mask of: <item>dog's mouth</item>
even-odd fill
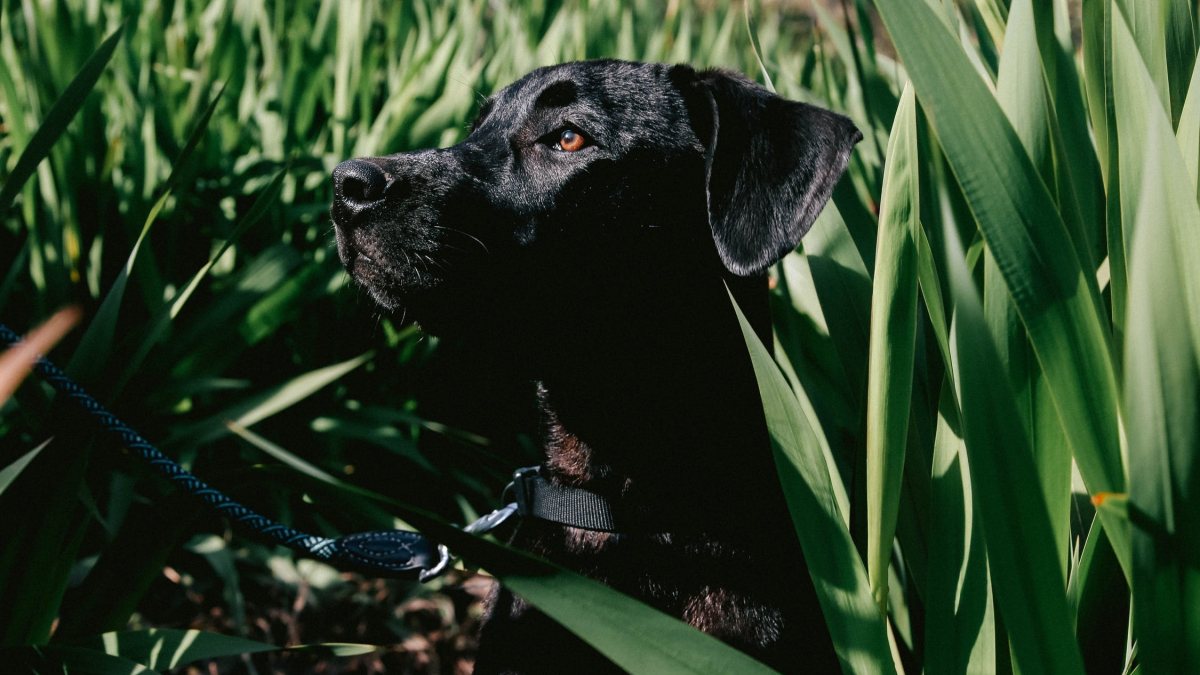
[[[350,226],[337,225],[337,247],[340,260],[354,282],[368,292],[378,305],[408,322],[418,322],[424,330],[437,334],[446,334],[479,313],[481,306],[489,304],[483,297],[489,296],[488,283],[481,282],[480,276],[489,276],[485,269],[492,260],[484,243],[465,233],[453,238],[448,226],[439,226],[431,235],[415,232],[403,225],[376,222],[369,225],[357,222]]]
[[[338,255],[343,265],[354,281],[368,290],[375,300],[386,309],[394,310],[404,305],[415,295],[431,291],[445,281],[441,273],[446,266],[434,248],[428,247],[424,251],[406,246],[386,245],[359,228],[347,229],[339,226],[337,240]]]

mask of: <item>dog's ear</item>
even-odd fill
[[[689,68],[673,75],[684,93],[696,135],[706,147],[708,214],[717,249],[726,268],[737,276],[757,275],[795,248],[816,219],[846,167],[851,149],[863,136],[847,117],[807,104],[787,100],[733,71],[716,69],[694,72]]]

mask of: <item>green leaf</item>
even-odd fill
[[[1076,50],[1072,35],[1070,8],[1065,0],[1053,0],[1053,11],[1046,11],[1042,2],[1035,4],[1038,40],[1052,113],[1049,117],[1053,144],[1058,200],[1081,262],[1087,270],[1095,270],[1104,254],[1105,222],[1105,197],[1103,180],[1090,128],[1086,101],[1075,56]]]
[[[375,352],[368,352],[358,357],[308,372],[256,395],[205,420],[186,427],[179,428],[166,440],[165,445],[182,442],[194,447],[204,444],[231,433],[230,424],[246,428],[289,407],[311,395],[371,359]]]
[[[28,143],[0,191],[0,215],[6,214],[21,188],[63,133],[70,122],[82,107],[111,58],[124,32],[123,23],[106,39],[84,64],[79,72],[55,102]]]
[[[1067,573],[1070,535],[1071,455],[1051,397],[1021,321],[993,255],[988,251],[985,256],[984,308],[986,318],[1003,364],[1015,393],[1020,419],[1033,452],[1047,505],[1064,578]],[[1012,0],[1006,31],[1007,48],[1002,56],[997,97],[1034,164],[1048,184],[1057,185],[1059,204],[1069,204],[1078,216],[1069,169],[1059,165],[1066,160],[1055,156],[1052,124],[1054,109],[1044,81],[1039,41],[1048,42],[1047,52],[1057,52],[1057,44],[1049,30],[1049,4],[1039,4],[1041,16],[1035,17],[1036,10],[1031,0]],[[1090,260],[1087,240],[1080,227],[1074,227],[1071,236],[1080,260]],[[1065,185],[1057,181],[1060,175],[1065,177]]]
[[[992,40],[997,47],[1004,48],[1008,18],[1008,4],[999,0],[975,0],[975,4],[978,8]]]
[[[1197,54],[1197,48],[1193,25],[1192,4],[1189,0],[1166,0],[1160,10],[1164,27],[1165,55],[1169,88],[1171,118],[1174,126],[1179,121],[1188,91]]]
[[[1193,68],[1191,82],[1178,124],[1176,134],[1188,175],[1193,187],[1193,195],[1200,197],[1200,183],[1197,178],[1200,173],[1200,68]]]
[[[1137,238],[1136,228],[1146,221],[1153,221],[1157,232],[1165,234],[1181,260],[1189,263],[1179,266],[1181,300],[1187,309],[1183,316],[1189,323],[1193,349],[1200,353],[1200,266],[1194,263],[1200,259],[1200,207],[1195,200],[1177,198],[1193,194],[1186,167],[1164,108],[1156,103],[1148,71],[1138,56],[1133,38],[1122,14],[1113,13],[1114,80],[1117,126],[1122,143],[1121,164],[1121,200],[1127,245]],[[1145,189],[1152,180],[1153,190]]]
[[[55,645],[41,649],[45,654],[61,663],[64,675],[158,675],[158,671],[152,670],[144,665],[133,660],[90,649],[71,646]]]
[[[1126,0],[1113,0],[1113,68],[1118,69],[1126,58],[1116,51],[1116,18],[1119,13],[1124,20],[1127,32],[1129,33],[1153,84],[1152,90],[1163,109],[1168,111],[1172,109],[1167,60],[1167,34],[1165,18],[1171,0],[1163,3],[1130,2]],[[1127,235],[1127,244],[1130,239]]]
[[[879,225],[871,312],[866,442],[867,464],[867,560],[872,593],[881,613],[887,613],[888,575],[903,477],[913,375],[916,331],[917,239],[920,227],[919,214],[918,162],[915,99],[911,86],[905,86],[887,149]]]
[[[197,630],[152,629],[148,630],[111,632],[78,641],[77,646],[133,661],[155,669],[171,670],[198,660],[277,650],[277,646],[232,636]]]
[[[855,407],[859,408],[865,399],[865,388],[867,377],[867,357],[869,346],[871,296],[871,276],[840,213],[834,204],[828,203],[803,241],[803,249],[808,262],[817,296],[832,339],[845,373]]]
[[[1188,297],[1199,290],[1185,288],[1196,262],[1189,248],[1180,247],[1179,234],[1200,240],[1200,215],[1192,198],[1179,199],[1179,183],[1187,183],[1185,175],[1168,175],[1180,162],[1162,110],[1158,110],[1158,133],[1149,134],[1138,213],[1134,216],[1130,264],[1129,332],[1126,347],[1126,406],[1129,447],[1130,483],[1128,509],[1133,527],[1134,576],[1133,584],[1137,634],[1143,663],[1151,673],[1194,672],[1200,669],[1200,592],[1200,521],[1196,488],[1200,474],[1195,459],[1200,453],[1200,363],[1194,341],[1196,318]],[[1117,54],[1129,40],[1120,20],[1114,20],[1114,41]]]
[[[1018,414],[1016,403],[984,317],[983,308],[961,254],[956,234],[948,228],[946,261],[954,303],[953,351],[956,382],[967,454],[971,466],[973,499],[981,517],[997,607],[1003,618],[1015,660],[1023,675],[1083,673],[1083,663],[1073,636],[1065,591],[1065,579],[1060,566],[1044,498],[1040,488],[1035,461]]]
[[[1083,478],[1092,492],[1123,490],[1125,478],[1120,451],[1116,378],[1106,335],[1094,272],[1083,271],[1063,220],[1009,121],[984,83],[973,70],[960,45],[925,3],[913,0],[880,0],[877,5],[910,75],[920,99],[1021,316]],[[1124,569],[1129,569],[1129,543],[1113,539]]]
[[[368,654],[380,651],[380,647],[373,645],[349,643],[320,643],[308,645],[298,645],[287,647],[287,651],[308,651],[340,657],[344,657]]]
[[[107,361],[112,349],[112,342],[116,331],[118,315],[126,286],[142,245],[157,217],[172,192],[168,189],[152,207],[124,265],[81,339],[80,343],[66,367],[66,373],[74,379],[85,382],[93,379]]]
[[[1068,596],[1076,623],[1075,632],[1087,666],[1091,671],[1108,672],[1121,672],[1124,663],[1130,601],[1130,592],[1101,521],[1094,517],[1086,542],[1072,571],[1068,587]],[[1109,497],[1099,508],[1108,508],[1107,503],[1115,500]],[[1127,516],[1119,514],[1119,518],[1127,522]]]
[[[967,673],[990,673],[996,671],[995,621],[991,586],[980,516],[973,499],[972,480],[951,381],[949,377],[942,387],[935,438],[932,479],[925,651],[925,672],[929,675],[943,675]]]
[[[846,528],[834,495],[826,462],[812,428],[783,376],[734,302],[748,347],[762,398],[776,464],[809,571],[839,658],[846,673],[895,673],[883,617],[872,598],[867,574]]]
[[[171,320],[177,315],[201,281],[227,250],[237,242],[245,231],[265,215],[268,209],[272,207],[281,189],[283,181],[291,166],[290,159],[276,174],[268,185],[263,190],[250,209],[206,264],[197,272],[183,289],[169,303],[168,315]]]
[[[1107,127],[1106,54],[1109,46],[1105,22],[1105,16],[1111,5],[1111,0],[1083,0],[1081,14],[1081,41],[1084,81],[1088,105],[1087,107],[1092,126],[1099,163],[1103,178],[1107,181],[1108,153],[1109,134]]]
[[[685,623],[605,585],[524,552],[463,531],[424,510],[360,488],[350,488],[353,492],[397,508],[408,521],[435,540],[445,544],[456,554],[489,571],[507,587],[585,641],[628,672],[637,675],[694,675],[700,673],[741,673],[766,675],[774,671],[740,651]]]
[[[7,488],[20,474],[25,467],[37,456],[39,452],[49,444],[53,439],[52,438],[45,441],[2,469],[0,469],[0,495],[2,495]]]
[[[766,674],[776,672],[715,638],[595,581],[579,575],[558,571],[550,574],[522,572],[497,572],[503,584],[597,649],[628,673],[651,675],[707,673],[727,673]]]

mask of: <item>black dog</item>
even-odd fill
[[[734,72],[600,60],[538,69],[485,102],[467,140],[451,148],[347,161],[334,170],[338,253],[353,277],[387,308],[403,310],[433,333],[469,335],[498,358],[515,360],[535,382],[544,421],[542,475],[553,484],[585,488],[627,513],[644,514],[619,533],[599,532],[528,517],[518,525],[513,544],[595,578],[659,608],[786,672],[840,672],[781,490],[747,350],[726,290],[727,284],[766,345],[772,344],[765,269],[795,248],[831,194],[861,133],[844,116],[781,98]],[[618,671],[608,660],[524,602],[498,587],[482,633],[476,673],[584,673]]]

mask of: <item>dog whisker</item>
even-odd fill
[[[490,254],[490,251],[482,241],[476,237],[468,233],[456,228],[433,224],[432,227],[439,229],[457,233],[467,237],[471,239],[480,245],[486,253]]]

